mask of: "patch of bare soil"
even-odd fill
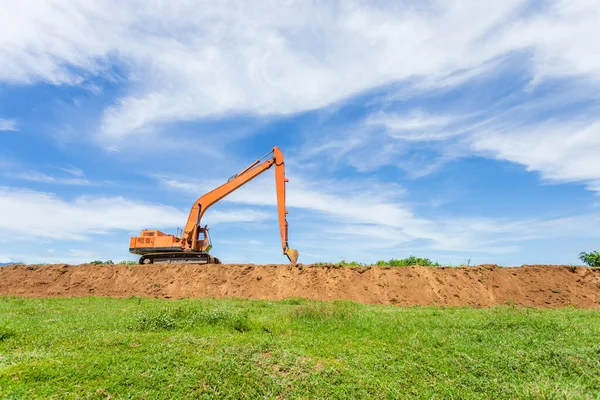
[[[358,268],[304,265],[293,267],[289,265],[179,265],[159,264],[139,266],[115,265],[82,265],[74,266],[62,265],[30,266],[23,265],[0,267],[0,295],[13,295],[39,297],[60,297],[101,296],[119,297],[140,296],[166,298],[234,297],[260,299],[305,298],[323,300],[343,299],[372,304],[395,304],[405,306],[422,305],[487,307],[504,304],[532,307],[561,307],[600,308],[600,270],[583,267],[534,265],[508,268],[491,265],[472,267],[362,267]]]

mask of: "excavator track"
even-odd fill
[[[168,263],[182,263],[205,264],[221,264],[221,261],[217,258],[205,252],[171,252],[167,253],[162,253],[146,254],[139,258],[139,264]]]

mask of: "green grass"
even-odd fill
[[[328,303],[296,299],[277,302],[241,300],[186,300],[81,298],[67,299],[32,299],[5,297],[0,299],[0,399],[54,398],[59,399],[88,398],[92,399],[119,398],[152,399],[183,398],[403,398],[407,397],[456,399],[503,398],[600,398],[600,315],[599,311],[570,309],[548,310],[526,309],[505,306],[492,309],[374,306],[338,301]]]

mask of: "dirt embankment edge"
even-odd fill
[[[395,304],[405,306],[423,305],[487,307],[504,304],[513,304],[519,306],[554,308],[559,307],[600,308],[600,270],[583,267],[534,265],[508,268],[491,265],[455,268],[451,267],[346,267],[303,265],[293,267],[289,265],[203,265],[185,264],[179,265],[159,264],[140,266],[87,264],[75,266],[58,264],[45,266],[21,265],[0,267],[0,295],[11,295],[41,297],[66,297],[99,296],[121,297],[138,296],[168,298],[234,297],[277,300],[288,298],[305,298],[321,300],[343,299],[372,304]]]

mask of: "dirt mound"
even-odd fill
[[[456,306],[463,305],[484,307],[502,304],[542,307],[577,307],[600,308],[600,271],[584,267],[556,266],[527,266],[506,268],[490,265],[457,268],[445,267],[436,268],[415,266],[399,268],[381,267],[348,267],[300,265],[296,267],[284,265],[158,265],[138,266],[116,265],[86,265],[8,266],[0,268],[0,295],[17,295],[41,297],[60,296],[111,296],[115,297],[142,296],[169,298],[196,297],[236,297],[260,299],[281,299],[295,297],[323,300],[344,299],[365,303],[383,304]]]

